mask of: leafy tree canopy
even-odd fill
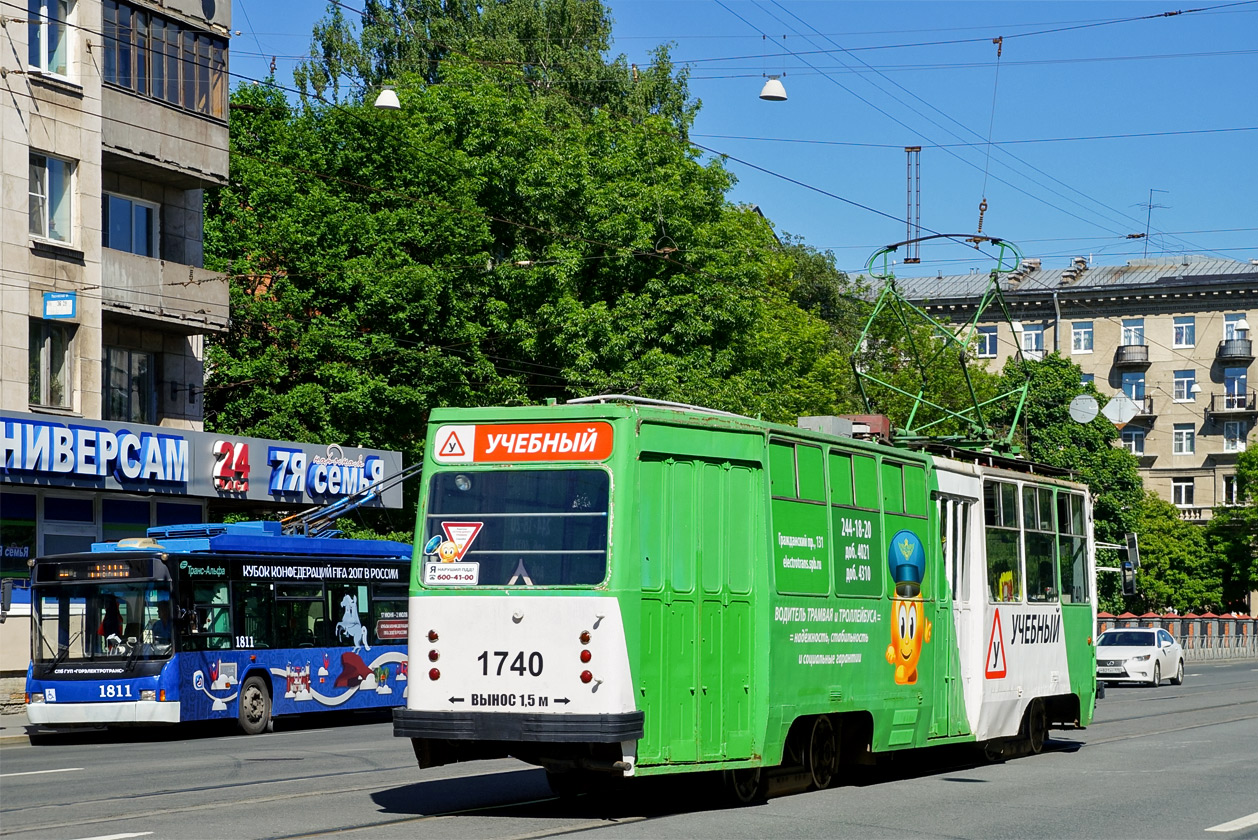
[[[409,47],[371,43],[365,30],[358,44],[371,62],[327,77],[386,75],[398,85],[403,110],[382,113],[359,101],[290,103],[267,86],[239,87],[232,96],[232,182],[207,196],[206,263],[232,275],[233,326],[208,349],[207,415],[215,428],[243,434],[401,449],[409,462],[420,458],[427,412],[435,406],[524,403],[613,391],[690,402],[791,422],[798,416],[853,408],[846,359],[834,326],[849,318],[847,278],[833,269],[833,259],[797,242],[779,243],[760,214],[725,200],[734,178],[717,162],[704,163],[678,135],[676,120],[688,126],[691,110],[626,117],[610,108],[577,107],[563,85],[538,85],[530,66],[489,62],[449,49],[421,73],[388,52]],[[600,4],[521,0],[485,6],[474,25],[479,43],[497,31],[487,21],[514,8],[548,14]],[[601,61],[602,35],[567,44],[588,62]],[[670,79],[670,95],[686,100],[684,81],[661,63],[646,72]],[[633,87],[633,73],[607,64]],[[445,26],[436,14],[425,26]]]

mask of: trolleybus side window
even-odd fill
[[[457,561],[477,563],[477,586],[596,585],[603,582],[607,572],[610,484],[609,473],[599,468],[572,469],[519,469],[437,473],[430,483],[424,541],[437,537],[452,545]]]
[[[185,649],[202,650],[228,649],[232,647],[232,633],[227,581],[220,580],[197,581],[192,587],[192,614],[185,625],[187,629],[183,637]]]
[[[365,624],[369,624],[372,644],[395,644],[406,640],[406,620],[408,616],[408,588],[404,585],[382,585],[373,585],[369,616],[364,612],[361,617]]]
[[[1026,589],[1028,602],[1056,602],[1058,598],[1058,589],[1055,579],[1055,541],[1052,511],[1052,489],[1026,484],[1022,489],[1023,520],[1025,533],[1025,551]]]
[[[275,636],[273,616],[274,612],[274,584],[250,581],[235,581],[232,585],[233,602],[235,611],[235,648],[277,648]]]
[[[313,647],[315,643],[314,627],[317,620],[324,618],[324,588],[322,583],[295,583],[281,582],[275,584],[277,619],[278,647]]]
[[[1022,579],[1019,553],[1020,533],[1017,509],[1017,486],[1009,483],[989,481],[984,484],[985,518],[987,529],[987,568],[989,597],[994,602],[1011,602],[1020,601]]]
[[[1087,604],[1091,595],[1087,571],[1087,546],[1085,532],[1084,497],[1073,493],[1059,492],[1057,496],[1057,525],[1059,545],[1059,561],[1062,586],[1062,602]]]

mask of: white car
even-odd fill
[[[1145,628],[1109,629],[1097,638],[1097,679],[1106,682],[1133,682],[1159,686],[1164,677],[1169,676],[1172,684],[1181,685],[1184,677],[1184,656],[1182,646],[1164,629]]]

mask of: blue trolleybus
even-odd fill
[[[32,658],[27,681],[27,713],[31,723],[45,727],[171,724],[186,721],[236,719],[247,734],[263,732],[276,715],[392,707],[405,703],[408,665],[406,649],[408,576],[412,547],[403,543],[286,535],[277,521],[153,528],[147,537],[93,545],[92,552],[36,558],[32,571]]]

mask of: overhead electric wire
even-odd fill
[[[1096,198],[1088,195],[1024,160],[1015,155],[1002,147],[1001,152],[1019,163],[1020,165],[1025,166],[1071,191],[1072,195],[1067,195],[1037,181],[1033,178],[1028,178],[1034,183],[1061,198],[1069,200],[1073,199],[1077,196],[1082,196],[1092,202],[1096,205],[1108,211],[1118,217],[1120,221],[1123,219],[1130,222],[1137,223],[1139,221],[1120,210],[1110,206]],[[887,81],[924,105],[952,122],[964,130],[977,137],[982,137],[978,133],[971,128],[913,92],[891,79],[887,78]],[[945,127],[940,125],[912,106],[905,103],[900,100],[892,94],[892,98],[907,106],[912,111],[947,133],[955,137],[956,135]],[[807,26],[815,32],[817,30],[793,12],[782,6],[778,0],[772,0],[773,4],[787,14],[794,18],[802,24]],[[1045,204],[1074,217],[1079,218],[1077,215],[1063,208],[1044,200]],[[1146,16],[1136,19],[1147,19],[1170,16],[1169,12],[1160,15]],[[1185,243],[1195,250],[1208,250],[1192,243]],[[1007,181],[998,178],[996,179],[1015,189],[1019,189]],[[1039,197],[1022,190],[1017,190],[1034,199]],[[867,67],[869,66],[859,57],[853,56],[854,59]],[[771,12],[771,16],[783,23],[786,23]],[[838,48],[840,46],[831,39],[827,39]],[[954,154],[952,156],[969,163],[955,154]],[[984,183],[986,180],[987,176],[985,167],[984,172]],[[1097,212],[1097,217],[1104,218],[1103,214]],[[835,84],[839,84],[837,80],[831,79]],[[717,3],[723,5],[720,0],[716,0]],[[1013,167],[1009,167],[1011,171],[1015,171]],[[848,90],[840,84],[839,86],[846,90]],[[1029,177],[1024,174],[1022,177]],[[878,90],[883,90],[879,86]],[[990,144],[988,147],[990,153]],[[1110,231],[1116,233],[1119,231]]]

